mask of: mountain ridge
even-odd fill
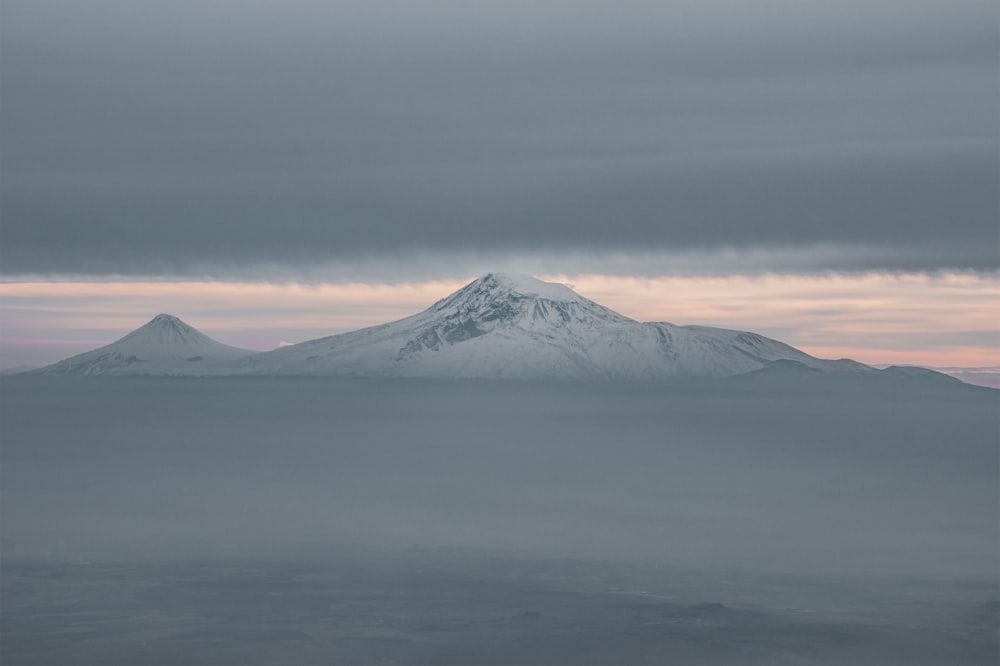
[[[678,326],[664,322],[641,323],[588,299],[564,285],[543,282],[530,276],[488,273],[415,315],[393,322],[304,342],[240,359],[237,364],[248,374],[324,374],[357,376],[516,379],[631,379],[654,380],[672,377],[716,377],[737,375],[764,367],[770,361],[786,358],[833,371],[868,368],[852,361],[823,361],[781,342],[753,333],[701,326]]]
[[[707,326],[636,321],[581,295],[566,285],[544,282],[526,274],[487,273],[415,314],[396,321],[259,352],[228,346],[216,341],[171,315],[163,314],[111,344],[36,370],[32,374],[135,375],[245,375],[389,377],[476,379],[521,379],[657,381],[678,378],[715,378],[748,375],[766,377],[823,374],[876,374],[884,372],[849,359],[829,360],[816,358],[787,344],[755,333]],[[888,374],[904,378],[924,375],[895,369]]]

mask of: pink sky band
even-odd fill
[[[1000,276],[962,273],[937,274],[783,275],[708,277],[629,277],[598,275],[538,275],[544,280],[568,283],[583,295],[637,320],[709,325],[750,330],[787,342],[821,358],[849,357],[864,362],[980,367],[1000,364],[1000,337],[995,313],[1000,310]],[[301,284],[285,283],[150,281],[90,282],[0,282],[0,361],[4,366],[53,360],[113,341],[162,311],[174,314],[225,343],[262,350],[399,319],[421,310],[475,278],[392,284],[350,283]]]

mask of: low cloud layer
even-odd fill
[[[532,272],[614,272],[615,257],[645,257],[644,274],[685,273],[671,257],[728,257],[734,270],[988,270],[997,268],[998,166],[995,5],[991,2],[787,3],[669,3],[419,3],[149,3],[12,0],[2,8],[2,269],[4,275],[156,275],[301,279],[394,264],[400,280],[473,273],[470,256],[505,264],[554,258],[562,264],[526,266]]]

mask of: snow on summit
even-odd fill
[[[535,296],[552,300],[562,300],[566,301],[585,300],[569,287],[563,284],[545,282],[529,275],[523,274],[493,272],[485,275],[473,282],[468,286],[488,289],[498,292],[505,292],[519,294],[525,296]]]
[[[791,361],[805,368],[836,371],[868,369],[851,361],[823,361],[781,342],[752,333],[700,326],[679,326],[662,322],[644,323],[635,321],[580,295],[565,285],[545,282],[524,274],[488,273],[415,315],[390,323],[256,353],[220,344],[172,315],[162,314],[110,345],[65,360],[37,371],[45,374],[128,375],[134,374],[185,375],[234,375],[241,374],[492,379],[600,379],[655,380],[677,377],[727,377],[768,369],[775,361]]]
[[[159,314],[146,324],[108,345],[64,360],[41,369],[37,372],[48,374],[116,375],[127,374],[211,374],[207,366],[214,363],[233,360],[253,353],[252,351],[229,346],[216,341],[174,316],[167,314]]]
[[[301,343],[240,359],[234,365],[240,373],[296,375],[300,374],[399,377],[547,379],[636,379],[649,380],[689,376],[718,377],[738,375],[764,368],[775,360],[791,360],[816,369],[864,368],[851,362],[823,361],[782,343],[751,333],[706,327],[637,322],[580,295],[565,285],[544,282],[529,276],[489,272],[420,313],[395,322]]]

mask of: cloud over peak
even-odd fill
[[[5,2],[2,25],[2,235],[0,263],[3,273],[238,275],[270,265],[293,275],[367,257],[386,262],[411,253],[520,257],[528,253],[604,257],[637,252],[783,254],[796,250],[815,260],[815,247],[860,247],[854,257],[832,257],[815,269],[995,269],[998,156],[994,5],[983,2],[784,3],[647,3],[547,2],[535,3],[318,3],[133,3],[111,0],[88,2]],[[566,270],[601,270],[584,264]]]

